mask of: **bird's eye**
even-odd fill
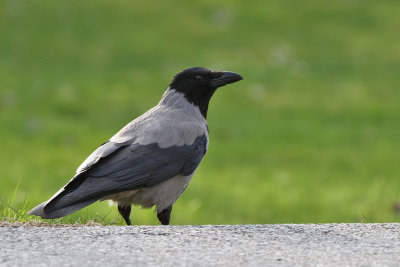
[[[203,76],[201,75],[197,75],[195,78],[196,81],[200,82],[204,80]]]

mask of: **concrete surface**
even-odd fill
[[[400,223],[394,224],[342,224],[304,225],[240,225],[204,226],[135,226],[129,227],[107,226],[90,226],[42,227],[7,225],[0,226],[0,265],[5,266],[111,266],[266,266],[381,266],[400,266]]]

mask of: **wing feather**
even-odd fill
[[[188,175],[194,172],[206,152],[207,146],[207,137],[203,135],[195,139],[194,143],[190,145],[174,146],[167,148],[161,148],[155,143],[146,145],[134,144],[122,144],[109,142],[104,144],[93,153],[79,168],[76,176],[61,190],[54,195],[45,205],[43,209],[44,213],[49,218],[55,214],[58,217],[64,216],[77,210],[74,206],[81,208],[86,203],[90,204],[97,200],[112,194],[124,191],[134,190],[146,187],[150,187],[167,180],[179,174]]]

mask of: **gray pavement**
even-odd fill
[[[394,224],[319,224],[295,225],[291,224],[271,225],[173,226],[106,226],[46,226],[42,227],[5,224],[0,228],[0,265],[5,266],[180,266],[376,266],[400,266],[400,223]]]

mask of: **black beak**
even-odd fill
[[[213,77],[210,81],[210,86],[214,88],[216,88],[232,83],[242,80],[243,78],[242,76],[236,73],[232,72],[215,72],[213,73]]]

